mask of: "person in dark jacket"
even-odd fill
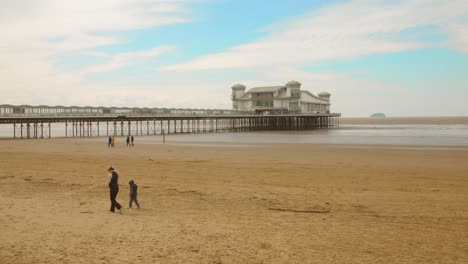
[[[139,210],[140,206],[137,199],[137,191],[138,187],[135,183],[134,180],[130,180],[129,182],[130,188],[130,195],[129,193],[130,199],[129,204],[129,208],[132,208],[133,201],[134,202]]]
[[[110,135],[108,138],[108,147],[111,147],[112,141],[112,139]]]
[[[134,146],[134,137],[132,134],[131,139],[131,145]]]
[[[130,138],[128,135],[126,139],[127,147],[130,145]]]
[[[111,212],[114,213],[115,209],[119,210],[119,213],[122,213],[122,208],[120,204],[116,201],[116,197],[118,193],[119,189],[118,184],[118,175],[116,171],[115,171],[113,167],[108,168],[108,183],[110,191],[111,208],[110,209]]]

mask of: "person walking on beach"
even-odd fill
[[[112,141],[111,144],[113,148],[115,145],[115,136],[112,136]]]
[[[132,134],[131,139],[131,145],[134,146],[134,137]]]
[[[126,139],[127,147],[130,145],[130,138],[128,135]]]
[[[140,206],[137,199],[137,191],[138,187],[135,183],[134,180],[130,180],[129,182],[130,188],[130,195],[129,193],[130,199],[129,204],[129,208],[132,208],[133,201],[134,202],[139,210]]]
[[[119,190],[118,183],[118,175],[116,171],[115,171],[113,167],[109,167],[108,170],[108,184],[110,191],[110,197],[111,203],[110,212],[114,213],[115,209],[119,210],[119,213],[122,213],[121,206],[116,200],[116,196],[117,196]]]
[[[111,147],[112,143],[112,139],[110,135],[108,138],[108,147]]]

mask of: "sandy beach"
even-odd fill
[[[0,243],[0,263],[311,263],[465,263],[468,258],[468,147],[427,148],[423,146],[409,148],[370,146],[303,144],[258,144],[238,147],[234,145],[184,144],[173,145],[149,144],[126,148],[119,137],[116,149],[108,149],[102,139],[0,140],[0,228],[2,232]],[[117,200],[126,205],[128,201],[128,181],[133,178],[139,186],[140,209],[125,209],[122,215],[109,213],[109,193],[106,183],[106,168],[114,165],[120,175],[120,190]]]

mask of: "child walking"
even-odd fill
[[[137,191],[138,187],[133,180],[131,180],[129,181],[130,189],[130,197],[129,208],[132,208],[133,201],[134,202],[139,210],[140,206],[137,199]]]

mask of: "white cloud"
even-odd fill
[[[113,70],[157,56],[173,47],[161,46],[145,51],[137,51],[113,55],[88,50],[96,47],[121,43],[127,41],[117,35],[118,32],[162,26],[177,23],[188,23],[191,19],[190,8],[192,3],[200,0],[85,0],[75,1],[53,0],[14,0],[0,3],[0,30],[1,34],[0,49],[0,81],[1,103],[24,104],[59,104],[67,102],[71,104],[90,104],[94,102],[92,94],[102,86],[98,84],[83,84],[84,74]],[[82,54],[101,57],[109,59],[105,63],[77,71],[65,72],[54,67],[54,61],[58,56]],[[120,87],[114,84],[102,89],[112,94],[112,87]],[[135,86],[128,86],[129,91],[134,90]],[[81,98],[90,98],[87,103]],[[146,93],[145,98],[151,98]]]
[[[447,31],[449,34],[450,38],[449,47],[455,50],[461,51],[467,53],[468,53],[468,24],[454,24],[447,27]]]
[[[168,46],[162,46],[147,50],[131,52],[127,52],[119,53],[114,55],[106,54],[97,54],[97,56],[104,57],[108,57],[108,62],[94,66],[88,67],[83,69],[75,74],[80,75],[84,75],[92,73],[106,72],[119,69],[124,67],[128,65],[140,63],[147,59],[159,56],[163,53],[174,49],[174,47]]]
[[[0,30],[2,34],[3,44],[0,48],[0,52],[22,52],[29,47],[44,52],[48,55],[69,50],[76,50],[116,43],[121,40],[110,35],[106,36],[99,35],[99,33],[111,32],[140,29],[189,21],[186,12],[185,1],[157,0],[103,0],[97,1],[93,0],[71,1],[56,0],[28,1],[13,2],[15,8],[6,8],[0,15]],[[8,16],[4,16],[3,12],[8,12]],[[49,41],[58,39],[61,41]]]
[[[424,47],[430,45],[421,41],[390,37],[403,31],[426,26],[439,26],[443,30],[450,30],[453,43],[450,47],[465,52],[468,45],[466,37],[467,24],[456,26],[451,26],[460,18],[468,15],[468,1],[408,0],[395,2],[387,1],[376,1],[356,0],[325,7],[318,11],[285,23],[267,37],[254,42],[232,47],[220,53],[206,55],[187,62],[163,67],[162,70],[196,70],[242,68],[256,68],[268,65],[297,65],[335,59],[348,59],[371,54],[396,52]]]
[[[468,1],[407,0],[398,2],[382,1],[352,1],[336,4],[282,23],[270,29],[269,36],[253,42],[229,48],[224,52],[206,55],[184,63],[169,66],[151,76],[128,78],[124,81],[102,80],[98,82],[84,81],[87,74],[116,70],[131,64],[138,64],[157,57],[163,53],[172,50],[172,46],[155,47],[149,50],[112,54],[89,50],[96,47],[121,43],[127,40],[114,33],[187,22],[191,19],[191,0],[89,0],[77,1],[43,0],[15,0],[0,4],[0,31],[2,35],[0,43],[0,103],[23,104],[105,105],[129,106],[230,108],[230,85],[240,82],[249,86],[282,84],[293,79],[301,81],[304,88],[315,92],[328,91],[332,93],[333,110],[344,113],[348,116],[368,114],[379,111],[397,115],[411,114],[422,115],[431,109],[441,115],[468,113],[463,98],[468,97],[468,90],[451,93],[426,93],[423,101],[419,94],[406,87],[375,81],[356,80],[351,77],[334,73],[313,73],[301,71],[299,66],[327,60],[348,59],[369,54],[395,52],[422,47],[429,45],[414,38],[403,39],[398,37],[403,30],[432,25],[438,26],[442,32],[448,35],[447,47],[459,51],[468,52],[467,26],[460,17],[467,16]],[[54,67],[53,61],[56,56],[78,54],[101,57],[106,61],[101,64],[74,71],[61,71]],[[441,100],[451,104],[437,110],[432,106],[440,104]],[[178,46],[184,43],[173,43]]]

